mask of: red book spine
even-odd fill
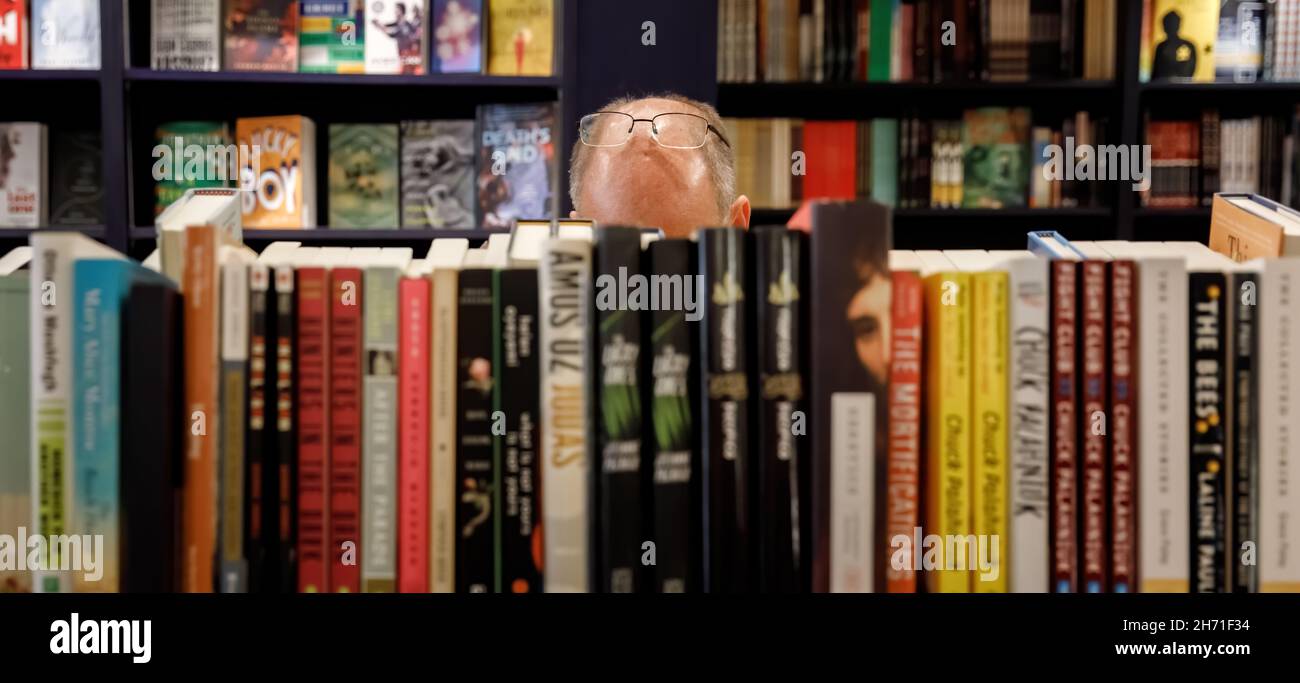
[[[429,589],[429,496],[428,492],[430,459],[429,433],[430,311],[430,280],[423,278],[405,278],[399,284],[400,321],[398,373],[400,406],[398,430],[400,454],[400,467],[398,477],[399,537],[398,552],[398,577],[399,593],[426,593]]]
[[[25,0],[0,0],[0,69],[28,69],[28,22]]]
[[[1107,556],[1108,440],[1107,384],[1108,380],[1107,344],[1109,336],[1107,324],[1107,263],[1103,261],[1087,261],[1082,264],[1082,413],[1080,421],[1083,464],[1082,469],[1082,570],[1084,591],[1092,593],[1108,591],[1107,572],[1109,561]]]
[[[806,173],[803,179],[805,199],[827,198],[834,199],[854,199],[857,194],[857,123],[852,121],[811,121],[804,124],[805,147],[807,151],[806,160]]]
[[[358,268],[335,268],[332,273],[331,293],[330,440],[329,529],[331,561],[329,573],[331,592],[360,592],[360,509],[361,409],[363,273]]]
[[[329,381],[327,360],[329,356],[329,336],[328,275],[324,268],[303,268],[298,271],[297,331],[298,383],[298,592],[324,592],[328,586],[328,539],[326,534],[328,465]]]
[[[1053,587],[1054,592],[1073,592],[1077,590],[1076,502],[1077,498],[1076,449],[1077,406],[1076,401],[1076,298],[1077,294],[1076,261],[1054,261],[1052,271],[1052,429],[1052,483],[1051,556]]]
[[[1134,592],[1137,580],[1136,464],[1137,460],[1137,434],[1136,369],[1137,329],[1134,323],[1137,306],[1137,274],[1133,261],[1114,261],[1111,267],[1111,355],[1111,432],[1112,436],[1111,485],[1111,562],[1112,588],[1114,592]]]
[[[919,524],[919,455],[921,428],[921,390],[923,354],[923,295],[921,278],[916,272],[899,271],[892,273],[892,306],[891,359],[889,385],[889,438],[886,483],[886,558],[892,555],[891,539],[900,535],[912,539]],[[912,569],[896,569],[887,558],[886,562],[886,591],[892,593],[916,593],[916,572]]]

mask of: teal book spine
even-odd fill
[[[92,543],[98,565],[94,570],[73,573],[74,591],[79,592],[118,592],[120,584],[120,486],[122,315],[123,305],[135,280],[163,278],[140,265],[126,261],[106,259],[76,260],[73,271],[74,292],[73,328],[73,421],[76,436],[73,451],[74,501],[70,534],[82,536],[84,558],[87,540]]]
[[[871,127],[871,147],[872,151],[871,170],[871,197],[877,202],[893,207],[897,205],[898,193],[898,119],[873,119]]]
[[[0,398],[0,433],[8,445],[29,443],[31,438],[30,392],[29,277],[27,270],[0,277],[0,311],[5,311],[4,322],[0,327]],[[18,535],[20,528],[32,533],[38,532],[32,522],[31,491],[31,460],[28,448],[0,447],[0,534]],[[0,593],[27,593],[32,591],[31,572],[0,566]]]

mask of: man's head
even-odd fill
[[[652,138],[650,123],[641,121],[634,124],[631,138],[624,144],[612,147],[589,147],[579,139],[575,144],[570,171],[570,193],[577,216],[594,220],[599,224],[663,228],[669,236],[685,236],[698,227],[728,225],[743,227],[748,225],[750,210],[748,199],[736,193],[735,152],[712,131],[707,134],[703,146],[695,150],[662,147]],[[712,106],[673,94],[638,99],[622,98],[609,103],[599,110],[626,113],[637,119],[650,119],[659,114],[678,112],[699,115],[714,129],[726,134],[721,118]]]

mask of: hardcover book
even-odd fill
[[[887,543],[899,535],[911,536],[921,521],[920,504],[922,421],[922,401],[924,321],[924,294],[919,263],[895,263],[891,253],[891,301],[888,427],[889,431],[884,531]],[[885,591],[892,593],[913,593],[917,591],[917,567],[896,567],[892,561],[885,561]]]
[[[395,264],[385,260],[371,265],[364,272],[362,395],[360,405],[362,409],[361,512],[361,588],[363,592],[396,592],[398,577],[398,520],[396,516],[398,499],[399,395],[398,359],[400,270]]]
[[[101,61],[99,0],[31,0],[31,24],[37,33],[37,37],[31,41],[31,64],[33,69],[99,69]]]
[[[400,324],[397,365],[399,397],[397,435],[399,442],[400,469],[398,477],[397,591],[404,593],[429,593],[429,542],[430,402],[430,280],[425,277],[403,277],[399,283]]]
[[[483,71],[483,59],[482,52],[485,17],[483,10],[484,0],[433,0],[433,11],[432,20],[433,32],[432,71],[442,73],[479,73]]]
[[[102,225],[104,220],[101,145],[101,138],[99,132],[56,131],[54,135],[50,184],[50,194],[49,223],[53,226],[89,226]]]
[[[221,0],[152,0],[151,5],[150,24],[151,68],[157,70],[196,71],[219,71],[221,64],[221,33],[222,21]]]
[[[213,164],[212,169],[217,172],[209,175],[206,161],[216,159],[203,151],[219,148],[225,150],[231,141],[231,132],[228,123],[213,121],[180,121],[161,124],[155,131],[154,165],[153,169],[155,202],[154,213],[156,218],[169,206],[184,195],[187,189],[207,187],[225,187],[238,178],[230,173],[235,160],[227,159],[224,164]],[[237,173],[241,170],[234,164],[233,169]]]
[[[363,273],[358,267],[335,267],[330,271],[329,319],[330,351],[328,355],[329,387],[329,440],[327,537],[328,579],[331,592],[361,592],[361,567],[366,566],[365,541],[361,518],[363,365],[362,361],[364,341],[362,311],[366,306]]]
[[[427,4],[425,0],[367,0],[365,18],[366,22],[364,48],[365,72],[369,74],[401,74],[416,75],[425,73],[426,19]]]
[[[251,184],[256,190],[240,193],[243,228],[310,228],[316,226],[315,127],[311,120],[299,115],[237,119],[236,125],[236,144],[261,153],[249,154],[249,160],[241,159],[241,185]]]
[[[224,69],[232,71],[293,72],[298,70],[299,40],[297,36],[299,0],[226,0],[224,23]]]
[[[218,511],[220,500],[219,485],[220,397],[220,257],[218,253],[221,241],[217,228],[210,225],[189,226],[185,232],[185,256],[182,289],[185,309],[183,313],[185,356],[184,398],[185,442],[182,542],[182,591],[193,593],[209,593],[216,589]]]
[[[654,591],[664,593],[697,592],[700,588],[700,523],[702,519],[699,450],[694,428],[700,400],[695,376],[698,371],[693,326],[686,311],[663,308],[650,312],[649,333],[651,364],[649,399],[652,480],[653,538],[656,544]],[[683,299],[693,280],[693,245],[683,238],[653,241],[647,248],[650,274],[680,279]],[[696,294],[696,306],[704,305]]]
[[[472,229],[475,225],[475,122],[471,120],[434,120],[430,121],[402,121],[400,131],[401,153],[401,228]]]
[[[1029,183],[1029,173],[1032,163],[1029,157],[1029,109],[983,108],[966,111],[962,127],[962,144],[964,148],[962,206],[966,208],[994,208],[1025,207]]]
[[[1260,351],[1258,306],[1256,301],[1243,298],[1259,294],[1260,270],[1243,270],[1233,274],[1231,291],[1236,295],[1228,297],[1231,325],[1231,350],[1229,374],[1230,422],[1228,426],[1231,470],[1228,513],[1231,521],[1227,555],[1231,569],[1229,592],[1259,593],[1259,570],[1257,562],[1242,562],[1242,548],[1259,547],[1260,495],[1260,445],[1259,428],[1260,410],[1259,376],[1263,370],[1257,360]]]
[[[1100,420],[1107,419],[1115,423],[1115,415],[1108,404],[1108,385],[1110,364],[1108,353],[1108,263],[1101,260],[1090,259],[1081,264],[1079,363],[1081,373],[1079,408],[1081,412],[1078,429],[1082,460],[1079,507],[1082,519],[1079,542],[1082,547],[1080,571],[1083,591],[1093,593],[1106,592],[1109,588],[1108,532],[1107,523],[1108,471],[1113,430],[1099,429]]]
[[[457,342],[456,492],[455,517],[456,540],[455,561],[455,588],[457,593],[482,593],[497,592],[497,553],[494,528],[500,522],[493,518],[494,499],[498,494],[494,469],[492,423],[494,380],[492,364],[493,271],[483,268],[471,268],[461,271],[459,279]]]
[[[554,71],[554,13],[556,4],[554,0],[492,0],[488,4],[489,19],[487,28],[489,37],[487,74],[507,76],[551,76]]]
[[[32,431],[28,413],[32,395],[31,391],[29,315],[30,279],[27,270],[0,276],[0,308],[13,313],[0,328],[0,379],[6,390],[0,393],[0,428],[15,444],[27,444]],[[27,448],[7,448],[0,455],[0,525],[1,533],[11,534],[21,527],[33,529],[32,519],[31,458]],[[0,593],[30,592],[32,588],[30,572],[5,569],[0,571]]]
[[[250,314],[249,307],[250,292],[248,266],[243,255],[236,252],[225,252],[220,272],[220,400],[218,471],[219,510],[218,521],[219,590],[225,593],[248,593],[246,490],[246,424]]]
[[[1151,31],[1152,55],[1151,78],[1205,81],[1213,81],[1215,74],[1215,43],[1218,30],[1219,6],[1220,0],[1154,0]]]
[[[340,73],[360,74],[365,72],[366,60],[365,35],[365,8],[362,0],[302,0],[298,26],[299,70],[306,73]]]
[[[1021,593],[1045,593],[1049,591],[1048,571],[1049,563],[1049,415],[1050,378],[1049,367],[1050,346],[1048,265],[1041,258],[1025,257],[1011,260],[1008,266],[1010,281],[1010,436],[1010,531],[1015,547],[1011,558],[1009,591]]]
[[[480,228],[510,227],[516,219],[548,219],[556,216],[556,191],[558,180],[556,145],[557,108],[555,103],[516,105],[487,105],[480,107],[478,128],[480,139],[477,169],[478,223]]]
[[[277,573],[275,577],[280,592],[294,592],[298,585],[298,540],[297,531],[298,487],[291,484],[298,481],[298,423],[297,419],[298,391],[295,369],[298,365],[297,314],[294,267],[287,265],[277,265],[274,270],[275,357],[275,448],[278,458],[271,464],[266,491],[270,499],[267,506],[274,522],[268,529],[268,535],[273,534]]]
[[[329,186],[329,225],[334,228],[392,228],[398,225],[398,197],[399,193],[398,168],[398,126],[390,124],[331,124],[330,129]]]
[[[47,128],[41,123],[0,123],[0,159],[4,165],[0,167],[0,226],[35,228],[46,224],[49,198],[47,183]]]
[[[271,281],[273,272],[263,261],[250,263],[248,272],[247,375],[247,402],[244,420],[245,459],[247,463],[247,490],[246,547],[249,592],[271,592],[276,584],[270,579],[275,570],[273,532],[279,512],[271,502],[278,496],[278,487],[267,485],[274,482],[270,474],[275,468],[275,419],[267,420],[276,410],[275,384],[275,304]]]
[[[1188,314],[1190,449],[1189,506],[1187,511],[1191,537],[1188,560],[1192,577],[1191,591],[1197,593],[1227,591],[1225,552],[1237,553],[1227,550],[1227,466],[1228,392],[1227,313],[1225,300],[1227,279],[1223,271],[1193,270],[1188,275],[1190,296]]]
[[[873,521],[877,509],[872,489],[860,488],[886,458],[884,444],[889,376],[886,332],[890,311],[891,292],[888,254],[892,230],[892,211],[887,207],[871,201],[818,203],[813,205],[810,273],[811,331],[809,370],[811,385],[810,415],[827,415],[827,420],[812,420],[811,513],[812,588],[817,592],[869,592],[875,589],[880,553]],[[835,471],[854,478],[859,489],[846,500],[852,490],[835,483]]]
[[[1132,259],[1118,258],[1110,264],[1110,411],[1111,449],[1110,472],[1110,561],[1111,591],[1119,593],[1135,592],[1138,588],[1138,445],[1140,426],[1138,408],[1138,377],[1139,347],[1137,314],[1139,310],[1138,272],[1136,263]]]
[[[1300,502],[1283,473],[1296,471],[1300,444],[1294,431],[1294,416],[1288,407],[1296,405],[1300,376],[1300,363],[1292,361],[1300,351],[1300,316],[1297,312],[1300,308],[1300,259],[1286,258],[1265,261],[1259,294],[1260,367],[1264,370],[1259,375],[1260,398],[1259,443],[1260,520],[1259,587],[1262,592],[1300,592],[1300,560],[1295,553],[1294,536],[1289,530],[1300,509]]]
[[[1269,4],[1263,0],[1220,0],[1214,60],[1214,80],[1245,83],[1254,83],[1263,76],[1265,59],[1264,46],[1269,27]]]
[[[296,432],[297,440],[294,451],[297,455],[295,477],[295,556],[297,593],[328,592],[329,585],[328,497],[329,493],[330,411],[330,286],[328,270],[320,267],[297,268],[295,312],[296,316],[294,355],[297,369],[295,378]]]
[[[0,69],[28,69],[28,45],[30,40],[29,25],[26,0],[0,0]]]

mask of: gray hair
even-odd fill
[[[735,151],[712,136],[708,136],[703,148],[716,194],[715,200],[721,221],[726,221],[737,191],[736,185]],[[614,100],[601,107],[601,111],[619,111],[628,106],[643,99],[664,99],[694,108],[717,130],[730,137],[718,112],[712,105],[674,93],[665,93],[640,97],[625,96]],[[581,213],[578,203],[585,170],[588,149],[579,138],[574,144],[569,174],[569,192],[574,208]]]

